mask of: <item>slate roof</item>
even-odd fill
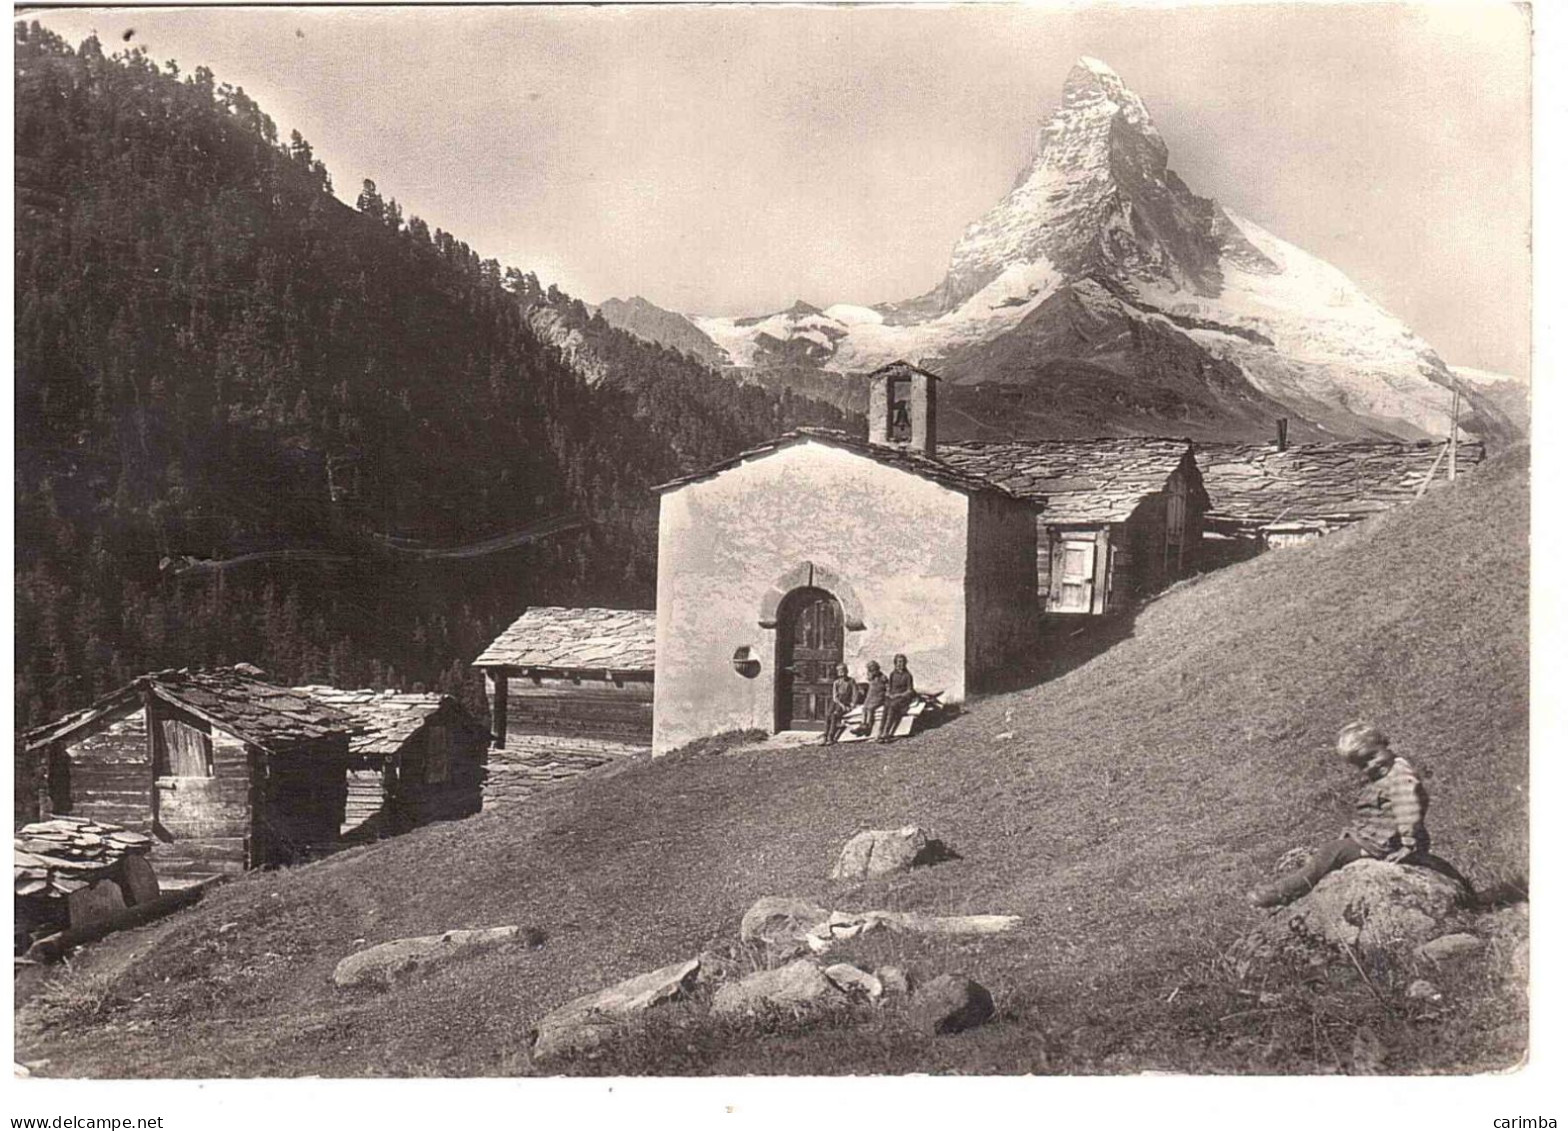
[[[111,874],[127,854],[147,854],[152,846],[151,838],[116,825],[97,822],[82,817],[58,816],[49,820],[23,826],[14,836],[13,874],[15,895],[61,898],[90,885],[97,877]]]
[[[1412,500],[1445,445],[1440,441],[1401,442],[1357,441],[1293,445],[1280,452],[1274,444],[1201,444],[1194,452],[1212,502],[1209,521],[1250,526],[1266,525],[1283,519],[1296,522],[1325,522],[1330,528],[1353,523]],[[1484,443],[1461,443],[1455,456],[1460,473],[1474,469],[1485,457]],[[1445,476],[1446,459],[1433,478]]]
[[[398,753],[407,742],[433,716],[449,705],[474,729],[484,730],[451,696],[435,693],[382,691],[370,689],[342,689],[321,685],[310,685],[294,689],[317,702],[326,703],[352,717],[361,730],[350,737],[350,753],[357,755],[389,755]]]
[[[145,675],[79,711],[23,735],[28,750],[61,737],[139,698],[145,691],[181,707],[264,749],[279,750],[358,729],[356,721],[344,712],[299,691],[263,681],[259,669],[243,664],[230,668],[195,671],[187,669],[167,670]]]
[[[1188,440],[1129,437],[1085,440],[1034,440],[942,444],[937,449],[943,460],[971,474],[984,477],[1041,505],[1040,522],[1048,524],[1093,524],[1126,521],[1141,501],[1160,492],[1190,450]]]
[[[652,672],[655,664],[655,613],[650,610],[616,610],[595,608],[535,607],[526,611],[474,661],[474,666],[507,666],[612,671]]]
[[[907,448],[878,445],[840,431],[822,428],[801,428],[786,433],[762,445],[748,450],[699,472],[678,478],[651,488],[656,492],[663,492],[711,477],[723,471],[803,442],[816,442],[864,456],[877,462],[969,494],[990,493],[1013,499],[1021,498],[1005,486],[941,458],[933,458]]]

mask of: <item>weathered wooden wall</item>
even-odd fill
[[[385,817],[387,832],[399,833],[435,821],[458,819],[481,811],[483,800],[483,781],[490,736],[483,731],[437,715],[411,737],[397,757],[396,773],[389,775],[387,786],[387,811]],[[431,780],[431,767],[439,764],[438,747],[445,746],[446,772]]]
[[[512,673],[508,677],[505,745],[510,748],[516,738],[539,735],[647,744],[652,742],[654,685],[651,678],[624,678],[613,680],[583,676],[530,676]]]
[[[483,788],[484,809],[524,800],[545,789],[565,783],[621,761],[649,755],[651,747],[647,739],[639,744],[588,738],[575,738],[545,735],[521,735],[510,739],[507,748],[490,750]]]
[[[211,775],[168,774],[157,777],[159,838],[153,852],[153,864],[160,877],[199,876],[241,872],[251,865],[250,840],[252,833],[252,755],[243,740],[216,728],[206,728],[212,747]],[[161,703],[156,710],[160,728],[166,719],[189,723],[191,719]],[[168,764],[170,769],[187,768],[175,761]]]
[[[118,825],[142,833],[151,833],[154,808],[152,767],[145,708],[137,708],[123,714],[107,716],[93,728],[56,743],[50,757],[51,811]]]
[[[348,771],[344,821],[339,832],[345,838],[374,838],[380,834],[384,825],[384,775],[382,769],[353,769]]]
[[[347,798],[347,742],[341,735],[271,755],[268,774],[258,782],[252,853],[252,866],[288,863],[310,856],[316,849],[336,843],[343,823]]]
[[[994,495],[978,494],[969,497],[968,557],[966,565],[966,659],[970,676],[982,687],[1036,643],[1038,626],[1034,596],[1037,549],[1036,517],[1032,507]],[[940,688],[922,685],[921,690],[936,690]]]

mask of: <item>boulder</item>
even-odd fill
[[[1414,1000],[1435,1001],[1441,999],[1441,993],[1432,982],[1422,979],[1417,979],[1407,986],[1405,997]]]
[[[787,954],[823,953],[834,945],[873,931],[882,930],[904,933],[962,936],[990,935],[1012,929],[1022,921],[1018,916],[1004,915],[933,916],[920,913],[871,910],[860,912],[828,911],[803,900],[786,897],[763,897],[746,912],[741,925],[742,941],[762,941]]]
[[[1230,963],[1243,977],[1254,962],[1302,946],[1354,947],[1410,950],[1447,932],[1466,895],[1460,883],[1432,869],[1373,860],[1358,860],[1328,875],[1305,897],[1272,913],[1266,921],[1231,948]]]
[[[883,966],[876,969],[875,976],[882,985],[884,995],[902,995],[910,992],[910,983],[905,971],[895,966]]]
[[[935,862],[946,855],[945,847],[919,826],[909,825],[896,830],[870,830],[859,833],[845,844],[830,874],[831,880],[858,881],[895,872],[907,871],[919,865]]]
[[[797,1009],[821,1005],[841,1005],[846,1003],[845,995],[814,961],[799,959],[780,968],[760,971],[740,981],[727,983],[720,987],[712,1001],[712,1012],[722,1015],[753,1014],[764,1008]]]
[[[859,995],[871,1000],[876,1000],[882,997],[884,990],[882,983],[875,975],[868,973],[849,963],[838,963],[824,968],[824,974],[839,990],[851,996]]]
[[[828,919],[830,912],[805,900],[788,897],[765,896],[759,899],[746,911],[741,923],[740,934],[742,941],[759,941],[781,948],[801,947],[813,928]]]
[[[1437,964],[1477,953],[1484,949],[1485,944],[1479,937],[1466,933],[1446,934],[1422,944],[1416,948],[1416,955]]]
[[[494,949],[535,947],[542,944],[542,934],[515,925],[483,929],[449,931],[442,934],[392,940],[349,955],[338,963],[333,974],[334,984],[343,988],[371,985],[386,987],[397,981],[423,973],[430,968]]]
[[[915,1023],[925,1031],[934,1034],[956,1033],[984,1023],[994,1014],[994,1004],[990,993],[978,983],[966,977],[945,974],[923,983],[910,1000],[910,1014]]]
[[[700,980],[703,964],[701,958],[694,958],[639,975],[602,990],[582,996],[549,1013],[538,1023],[532,1056],[538,1061],[564,1054],[585,1051],[598,1046],[611,1034],[650,1009],[689,996]]]

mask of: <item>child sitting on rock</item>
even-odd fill
[[[1271,884],[1262,885],[1249,893],[1249,900],[1259,908],[1287,904],[1306,895],[1324,876],[1358,859],[1375,859],[1395,863],[1407,862],[1434,868],[1469,886],[1447,862],[1429,855],[1429,838],[1424,824],[1429,798],[1419,773],[1407,759],[1392,752],[1386,735],[1369,723],[1357,721],[1342,727],[1336,744],[1339,755],[1362,772],[1365,781],[1356,802],[1354,824],[1336,839],[1321,846],[1306,864]]]

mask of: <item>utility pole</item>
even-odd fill
[[[1456,380],[1453,387],[1450,429],[1448,445],[1448,461],[1447,478],[1451,482],[1456,479],[1457,435],[1458,429],[1457,421],[1459,409],[1459,388]]]

